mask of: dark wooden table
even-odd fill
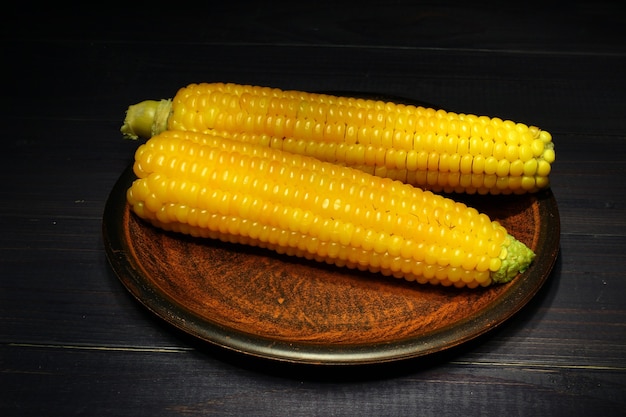
[[[13,5],[4,10],[2,30],[2,119],[0,235],[0,412],[1,416],[200,416],[364,416],[369,415],[422,416],[626,416],[626,17],[619,2],[573,1],[550,7],[508,2],[465,2],[455,6],[442,2],[362,2],[359,6],[326,0],[303,2],[278,1],[248,5],[231,2],[182,10],[138,9],[103,10],[101,5],[50,9]],[[389,94],[433,103],[451,110],[497,116],[538,125],[552,133],[558,150],[551,181],[561,218],[561,251],[552,274],[540,292],[515,316],[484,336],[439,354],[385,365],[342,368],[288,365],[239,355],[194,339],[151,314],[127,292],[107,263],[102,237],[102,214],[110,189],[131,160],[137,143],[123,140],[118,131],[127,105],[148,98],[170,97],[182,85],[200,81],[228,81],[314,91],[335,90]]]

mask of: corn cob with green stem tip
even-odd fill
[[[534,253],[486,215],[451,199],[391,179],[376,177],[358,170],[263,146],[193,132],[165,131],[140,146],[135,155],[134,171],[138,178],[128,190],[127,199],[133,211],[140,217],[163,229],[203,237],[267,248],[282,254],[302,257],[340,266],[370,271],[418,282],[470,288],[509,281],[532,262]]]
[[[555,157],[554,146],[550,134],[535,127],[512,121],[382,101],[235,84],[190,84],[179,90],[173,100],[145,101],[129,107],[122,131],[127,138],[148,138],[165,130],[185,130],[218,135],[262,144],[291,152],[312,156],[325,161],[354,167],[375,175],[394,179],[434,191],[489,194],[502,194],[536,192],[549,186],[549,176]]]

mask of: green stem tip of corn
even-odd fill
[[[520,273],[526,271],[534,259],[536,254],[527,246],[509,234],[505,240],[500,257],[502,261],[501,266],[497,271],[491,273],[491,278],[494,283],[506,283],[510,281]]]
[[[161,100],[146,100],[128,107],[123,125],[120,130],[125,139],[129,139],[136,140],[140,138],[147,139],[160,133],[167,129],[167,123],[172,107],[172,103],[171,99],[165,99]]]

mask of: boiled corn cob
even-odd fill
[[[129,107],[122,131],[127,138],[148,138],[167,129],[217,134],[240,140],[251,141],[295,153],[301,153],[326,161],[354,167],[375,175],[394,179],[434,191],[491,194],[502,194],[535,192],[549,186],[549,176],[555,157],[554,146],[550,134],[535,127],[496,118],[448,112],[431,108],[387,102],[246,85],[215,83],[190,85],[179,90],[173,100],[145,101]]]
[[[153,137],[137,149],[133,168],[137,178],[127,192],[127,199],[134,213],[162,229],[203,237],[267,248],[281,253],[419,282],[471,288],[509,281],[529,266],[534,256],[531,250],[506,232],[504,227],[474,209],[445,197],[387,178],[376,177],[358,170],[259,145],[230,140],[218,136],[182,131],[166,131]]]

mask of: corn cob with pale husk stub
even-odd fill
[[[380,101],[235,84],[204,83],[190,85],[179,90],[173,100],[148,100],[129,107],[122,131],[127,138],[148,138],[166,130],[180,130],[216,134],[234,139],[257,143],[343,165],[354,167],[374,175],[395,179],[432,191],[489,194],[503,194],[535,192],[548,187],[551,164],[556,160],[551,134],[536,127],[497,118],[448,112],[431,108]]]
[[[142,144],[136,151],[134,171],[138,178],[127,191],[127,199],[134,213],[158,227],[195,236],[267,248],[282,254],[298,256],[344,267],[361,269],[418,282],[471,288],[509,281],[527,268],[534,258],[533,251],[507,233],[503,226],[464,204],[401,182],[375,176],[358,170],[263,146],[193,132],[165,131]]]

